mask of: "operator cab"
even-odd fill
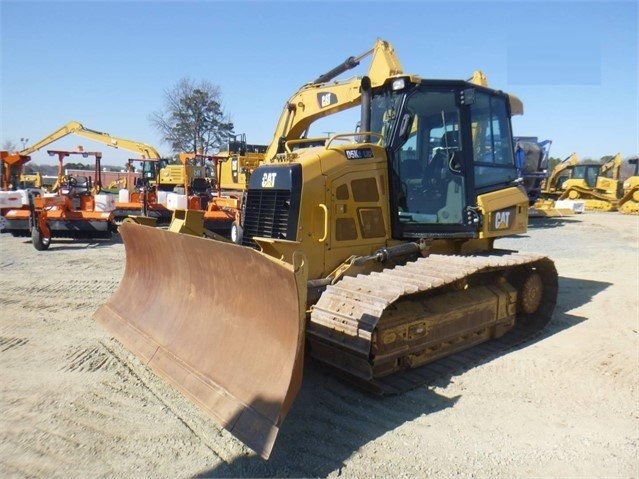
[[[512,141],[509,100],[508,95],[461,81],[434,81],[424,80],[417,84],[406,81],[404,88],[394,89],[390,87],[374,92],[371,104],[371,130],[383,134],[389,157],[392,229],[394,238],[437,237],[475,237],[480,223],[476,205],[477,195],[515,185],[518,177]]]
[[[570,179],[581,179],[585,182],[588,187],[594,188],[597,183],[597,179],[600,173],[601,169],[601,165],[595,164],[586,164],[584,165],[577,165],[573,167],[570,175]]]

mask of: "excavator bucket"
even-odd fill
[[[269,456],[278,431],[301,385],[302,377],[307,268],[303,255],[295,255],[292,265],[279,261],[250,248],[131,223],[123,223],[120,228],[126,251],[126,263],[124,276],[115,294],[95,312],[94,318],[129,350],[198,405],[213,419],[265,459]]]

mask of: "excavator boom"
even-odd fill
[[[47,145],[64,137],[70,134],[74,134],[106,145],[115,148],[120,148],[137,153],[146,158],[155,159],[159,159],[160,155],[155,148],[149,145],[139,142],[122,138],[115,137],[109,134],[86,128],[80,123],[76,121],[71,121],[66,124],[37,143],[21,151],[20,154],[25,156],[39,150]]]
[[[362,79],[358,77],[342,82],[327,83],[339,75],[359,65],[361,60],[372,54],[372,59],[367,75],[370,79],[372,87],[382,85],[388,78],[404,73],[401,64],[395,53],[394,48],[388,42],[378,39],[373,48],[356,58],[351,57],[341,64],[299,89],[286,103],[277,125],[273,139],[266,151],[265,156],[267,160],[273,159],[277,153],[283,152],[284,141],[300,139],[312,122],[318,119],[350,108],[358,104],[361,100],[360,84]]]

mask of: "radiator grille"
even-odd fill
[[[243,238],[243,244],[246,246],[256,247],[256,243],[252,239],[254,236],[278,239],[288,239],[289,220],[291,192],[288,190],[260,189],[248,190],[245,206],[245,214],[243,222],[244,233]]]

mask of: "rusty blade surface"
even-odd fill
[[[303,308],[306,288],[305,267],[303,263],[294,266],[274,260],[252,249],[135,224],[127,223],[119,227],[126,249],[126,265],[123,279],[114,295],[96,311],[94,318],[127,348],[196,403],[213,419],[265,459],[269,456],[279,428],[301,386],[304,336]]]

